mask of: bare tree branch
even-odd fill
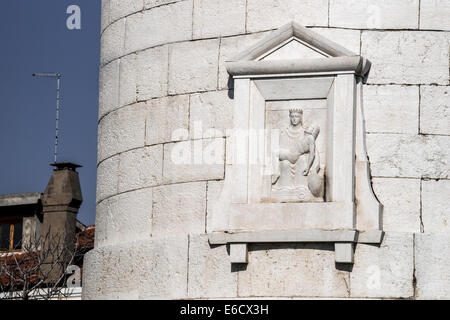
[[[67,244],[61,236],[52,234],[49,229],[46,234],[40,237],[32,237],[21,243],[21,250],[0,255],[0,299],[45,299],[66,298],[72,294],[73,289],[67,287],[66,283],[69,276],[66,272],[68,266],[75,264],[75,260],[84,254],[86,248],[79,246],[76,238],[73,244]]]

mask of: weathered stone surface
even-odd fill
[[[286,244],[249,244],[248,261],[247,269],[239,271],[238,282],[239,297],[250,297],[254,296],[265,297],[275,296],[282,297],[349,297],[349,273],[335,269],[334,244],[288,243]]]
[[[145,269],[142,280],[144,279],[140,295],[140,299],[173,299],[186,297],[187,289],[187,274],[188,244],[188,238],[184,235],[179,235],[166,238],[157,239],[153,240],[153,245],[150,251],[140,259],[134,260],[140,263],[144,263]]]
[[[116,195],[101,202],[97,205],[96,222],[96,232],[95,239],[97,248],[107,245],[112,245],[116,243],[123,243],[138,240],[146,240],[150,239],[152,230],[152,224],[151,220],[152,214],[152,188],[147,188]]]
[[[145,124],[146,106],[144,102],[123,107],[110,113],[103,118],[101,120],[99,124],[98,143],[98,161],[102,161],[106,158],[118,153],[135,148],[144,146],[145,134]]]
[[[173,183],[195,181],[222,179],[224,178],[225,138],[216,138],[214,139],[192,140],[166,144],[164,146],[164,164],[163,179],[164,183]]]
[[[124,54],[125,23],[125,19],[121,19],[109,25],[104,31],[101,37],[101,58],[100,56],[101,66],[113,60],[118,58]]]
[[[450,18],[449,20],[450,12],[450,2],[445,0],[420,0],[420,29],[446,30],[450,30]]]
[[[121,18],[142,10],[143,8],[143,0],[110,0],[110,17],[112,22],[113,22]]]
[[[114,195],[118,193],[118,176],[119,156],[114,156],[103,161],[99,164],[97,170],[96,201],[98,202],[110,196]]]
[[[383,213],[382,217],[383,225],[382,229],[385,231],[404,232],[420,232],[420,179],[383,178],[374,178],[372,181],[373,188],[376,196],[383,205]]]
[[[264,32],[262,33],[257,33],[253,34],[234,37],[230,37],[222,38],[220,43],[219,66],[219,70],[218,89],[230,88],[234,87],[232,82],[228,83],[229,81],[229,75],[226,69],[224,62],[234,57],[237,53],[241,52],[243,48],[249,47],[261,39],[271,32]]]
[[[189,118],[189,95],[181,95],[179,96],[171,96],[152,100],[148,102],[148,109],[146,123],[146,144],[148,145],[173,141],[187,139],[188,124]],[[176,132],[181,130],[185,132],[185,136],[181,137]]]
[[[139,275],[134,272],[129,272],[135,268],[134,262],[129,261],[135,256],[129,251],[126,251],[128,245],[118,244],[117,246],[103,247],[96,248],[88,252],[84,257],[84,269],[90,272],[83,272],[83,299],[111,299],[123,297],[125,295],[128,297],[137,297],[136,279]],[[138,250],[142,250],[142,247],[129,248],[133,251]],[[124,271],[129,277],[123,277]]]
[[[351,243],[335,243],[335,259],[336,263],[354,263],[354,248],[355,244],[350,242]]]
[[[360,39],[361,31],[357,30],[342,29],[334,28],[320,28],[314,27],[310,29],[324,37],[333,41],[339,44],[345,48],[355,53],[356,54],[360,54]]]
[[[119,180],[118,184],[119,192],[123,192],[141,188],[154,186],[162,182],[162,145],[156,145],[132,150],[121,154],[120,156],[119,175]]]
[[[158,237],[168,234],[175,234],[186,233],[199,234],[205,232],[206,196],[206,182],[196,182],[194,183],[176,184],[157,187],[153,189],[153,222],[152,231],[153,235]]]
[[[189,271],[188,294],[188,298],[211,298],[218,297],[222,298],[229,297],[237,297],[237,272],[230,272],[230,263],[226,245],[217,246],[209,244],[207,235],[191,235],[189,239]]]
[[[376,298],[380,297],[391,298],[405,298],[412,297],[414,293],[413,286],[413,272],[414,268],[413,261],[413,234],[407,233],[403,233],[387,232],[380,247],[364,244],[357,244],[355,253],[353,269],[350,275],[350,289],[351,297],[362,298]]]
[[[176,94],[200,91],[206,91],[215,89],[217,85],[218,62],[219,46],[219,40],[215,39],[213,40],[205,40],[179,43],[171,45],[169,53],[169,94]]]
[[[246,243],[231,243],[229,249],[229,260],[232,264],[237,263],[248,263],[248,244]]]
[[[369,83],[386,84],[394,83],[397,84],[448,84],[449,54],[448,40],[446,34],[441,32],[425,32],[403,31],[399,32],[375,31],[363,31],[362,36],[362,54],[372,62],[372,66],[369,77]]]
[[[450,87],[446,86],[421,86],[420,97],[421,97],[420,106],[420,132],[426,134],[441,134],[450,135]]]
[[[247,0],[247,31],[250,32],[273,29],[277,28],[292,20],[297,21],[303,25],[308,26],[328,26],[328,0],[285,1],[279,0]]]
[[[367,145],[371,168],[372,175],[376,177],[402,177],[419,178],[423,177],[428,178],[448,178],[450,174],[449,164],[450,154],[450,137],[443,136],[410,135],[392,134],[367,134]]]
[[[101,3],[101,30],[102,34],[105,29],[110,23],[110,0],[102,0]]]
[[[364,115],[367,132],[380,133],[395,133],[418,134],[419,104],[419,86],[365,86],[363,95],[364,97]]]
[[[130,242],[123,244],[119,243],[114,246],[108,246],[96,248],[85,255],[85,268],[92,271],[83,273],[83,299],[128,299],[175,299],[185,297],[187,290],[187,277],[188,241],[187,236],[181,235],[168,238],[152,239]]]
[[[246,0],[230,0],[226,1],[218,0],[194,0],[193,25],[193,35],[194,39],[209,38],[223,36],[240,34],[245,33],[246,7]]]
[[[101,67],[99,75],[99,118],[102,118],[106,114],[118,108],[119,98],[119,60],[116,60],[102,67]]]
[[[415,273],[417,282],[416,285],[416,297],[419,299],[450,299],[450,239],[450,234],[434,234],[424,233],[415,235]]]
[[[147,9],[153,8],[159,6],[168,4],[173,3],[180,1],[186,1],[184,0],[144,0],[144,8]]]
[[[345,0],[330,0],[330,26],[339,27],[370,29],[416,29],[418,26],[419,0],[399,0],[395,1],[385,0],[378,1],[366,0],[351,1]]]
[[[206,231],[207,233],[211,232],[212,221],[213,209],[215,208],[217,201],[218,201],[223,188],[223,180],[219,180],[221,181],[208,181],[207,184],[207,205],[206,212],[207,210],[206,219]]]
[[[450,232],[450,180],[441,180],[437,181],[433,180],[422,181],[422,219],[425,232],[430,233]]]
[[[302,297],[409,298],[414,296],[413,262],[416,262],[416,297],[421,298],[450,298],[448,218],[449,180],[450,146],[450,128],[448,118],[448,33],[409,29],[443,30],[448,28],[446,5],[437,0],[360,1],[326,0],[208,0],[103,0],[102,49],[100,85],[99,160],[97,195],[97,248],[86,257],[85,298],[165,298]],[[201,122],[203,130],[213,128],[223,131],[232,125],[232,108],[237,99],[233,91],[212,91],[231,87],[224,62],[267,34],[291,20],[311,26],[313,30],[356,53],[360,53],[373,62],[368,85],[364,87],[364,112],[374,192],[384,207],[384,229],[388,233],[381,247],[357,244],[353,267],[335,264],[334,244],[258,244],[249,246],[249,265],[230,267],[227,246],[210,247],[205,232],[211,224],[211,211],[223,187],[225,164],[173,163],[172,157],[177,147],[205,145],[208,140],[195,140],[195,124]],[[284,216],[298,217],[298,208],[285,215],[285,204],[279,204],[281,217],[266,220],[269,204],[263,204],[260,217],[254,208],[247,211],[236,206],[231,209],[242,213],[229,220],[232,226],[239,226],[239,218],[251,229],[268,220],[267,228],[274,228]],[[219,147],[219,158],[232,157],[230,138],[225,145],[223,135],[213,134]],[[321,211],[308,206],[312,217],[297,220],[294,226],[314,222]],[[412,232],[420,232],[422,218],[425,234],[417,234],[415,258]],[[174,129],[186,130],[186,136],[172,138]],[[360,28],[379,28],[379,31],[361,31]],[[238,184],[232,180],[231,190]]]
[[[227,129],[232,129],[234,101],[229,96],[229,91],[215,91],[213,92],[209,92],[191,95],[190,100],[190,122],[189,126],[191,138],[196,138],[225,137]]]
[[[151,98],[163,96],[167,94],[168,82],[168,46],[162,46],[153,48],[142,51],[137,54],[137,89],[138,101],[147,100]]]
[[[136,85],[136,77],[137,72],[136,63],[136,54],[130,54],[120,59],[120,63],[119,70],[120,74],[119,79],[120,79],[119,90],[119,106],[122,106],[137,102]]]
[[[162,44],[178,41],[189,40],[192,36],[192,0],[173,3],[162,6],[129,16],[126,21],[126,28],[125,53],[133,52]]]

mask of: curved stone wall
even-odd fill
[[[450,270],[440,267],[450,264],[449,201],[450,196],[449,53],[450,7],[447,1],[427,0],[370,1],[324,0],[102,0],[100,88],[99,99],[96,248],[86,255],[83,289],[84,298],[128,298],[329,297],[450,298]],[[229,143],[224,130],[232,124],[233,89],[224,65],[225,60],[292,19],[372,61],[373,66],[364,93],[367,144],[375,193],[384,205],[383,228],[387,233],[380,248],[362,244],[356,246],[354,269],[335,268],[333,247],[329,245],[297,244],[253,245],[249,247],[249,265],[231,268],[226,246],[209,247],[206,232],[209,210],[220,192],[226,169],[225,164],[173,164],[171,157],[175,149],[187,144],[204,146],[213,143],[222,151],[219,156],[225,160]],[[214,128],[222,131],[203,138],[196,133],[199,123],[203,129]],[[173,136],[174,129],[184,129],[185,135]]]

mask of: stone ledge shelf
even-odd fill
[[[354,243],[377,244],[381,244],[384,233],[382,230],[371,230],[367,231],[349,230],[331,230],[307,229],[305,230],[278,230],[256,231],[226,232],[213,232],[208,235],[210,244],[215,245],[219,245],[230,244],[230,259],[231,263],[248,263],[247,255],[248,249],[247,247],[248,243],[298,243],[305,242],[314,243],[331,242],[335,243],[335,261],[338,263],[353,263],[354,247]]]

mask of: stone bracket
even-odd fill
[[[316,243],[331,242],[335,244],[335,259],[336,263],[354,263],[354,251],[355,243],[376,244],[381,244],[384,233],[382,230],[374,230],[362,231],[346,229],[338,230],[304,229],[306,230],[278,230],[256,231],[222,232],[213,232],[208,235],[210,244],[219,245],[230,244],[230,263],[248,263],[248,243],[291,243],[295,242],[300,243]]]
[[[232,264],[235,263],[248,263],[248,247],[247,243],[230,243],[230,261]]]

